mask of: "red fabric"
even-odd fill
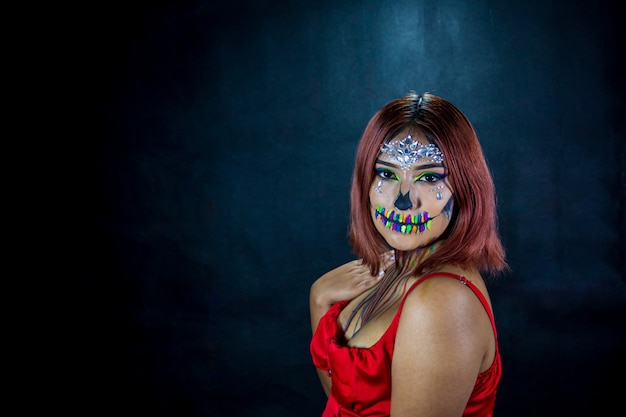
[[[391,364],[395,339],[401,312],[406,299],[405,295],[391,324],[381,338],[370,348],[357,348],[347,346],[342,330],[337,321],[339,314],[349,301],[344,301],[334,304],[321,319],[311,342],[310,348],[313,362],[316,367],[329,373],[332,379],[332,385],[330,395],[322,417],[374,417],[390,415],[391,386]],[[478,375],[474,388],[463,414],[466,417],[490,417],[493,411],[497,387],[501,377],[501,361],[497,341],[497,333],[492,313],[486,300],[480,291],[469,281],[458,275],[439,272],[424,276],[409,289],[407,295],[420,283],[433,276],[445,276],[454,278],[467,285],[480,300],[489,316],[496,339],[496,354],[493,363],[489,369]]]

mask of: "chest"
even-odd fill
[[[376,344],[385,334],[393,324],[399,309],[400,300],[393,301],[377,314],[363,323],[362,314],[365,307],[358,303],[362,300],[357,299],[348,304],[342,311],[338,317],[338,324],[344,331],[344,336],[347,346],[362,348],[369,348]]]

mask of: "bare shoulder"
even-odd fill
[[[439,271],[455,274],[458,278],[453,278],[446,274],[432,276],[421,283],[407,296],[401,317],[406,320],[424,323],[426,319],[434,321],[438,325],[446,324],[451,326],[460,325],[468,325],[474,323],[485,315],[485,310],[475,293],[466,285],[466,281],[470,281],[489,300],[488,294],[483,279],[477,271],[469,270],[453,267],[449,267]]]
[[[494,336],[489,319],[479,299],[463,280],[443,274],[432,276],[420,283],[407,295],[401,313],[395,340],[392,367],[392,410],[406,410],[403,415],[425,415],[443,407],[448,409],[447,415],[460,415],[476,382],[477,375],[491,366],[495,356]],[[454,268],[445,268],[440,272],[449,272],[477,284],[477,289],[485,286],[478,273]]]

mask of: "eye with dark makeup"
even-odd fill
[[[446,177],[446,174],[442,174],[434,172],[428,171],[421,173],[414,179],[414,182],[425,182],[430,184],[434,184],[442,180]]]
[[[386,168],[376,168],[375,171],[376,175],[381,178],[387,180],[398,180],[398,178],[394,172]]]

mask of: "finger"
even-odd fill
[[[377,277],[370,277],[370,278],[360,281],[358,285],[359,285],[359,287],[366,289],[368,289],[376,284],[379,280],[379,278]]]

